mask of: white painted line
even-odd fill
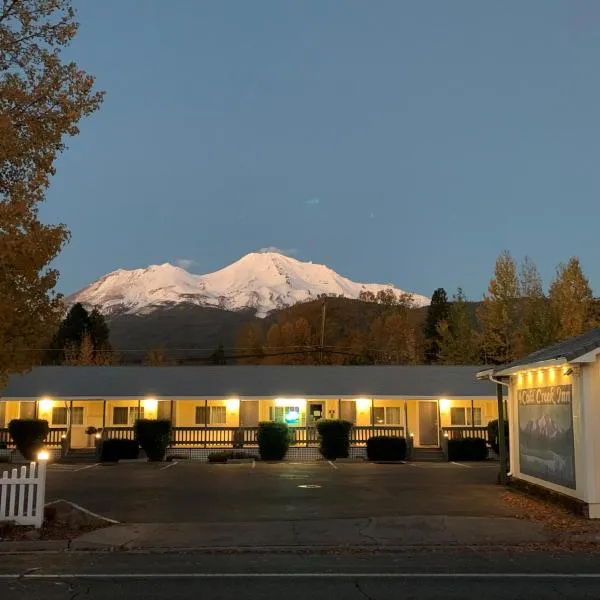
[[[111,518],[95,513],[75,503],[65,499],[57,499],[46,503],[45,506],[49,506],[60,502],[64,502],[81,511],[93,517],[101,519],[112,524],[119,524],[120,522]]]
[[[76,472],[84,470],[93,468],[100,465],[100,463],[94,463],[96,464],[88,465],[87,465],[83,467],[75,469],[74,472]]]
[[[325,572],[303,573],[258,573],[254,572],[242,573],[122,573],[26,573],[17,573],[0,574],[0,580],[19,579],[58,580],[63,579],[75,580],[80,579],[250,579],[272,578],[287,579],[308,579],[312,578],[331,579],[431,579],[444,579],[448,580],[457,579],[551,579],[596,580],[600,579],[600,573],[522,573],[514,572],[504,573],[500,572],[492,573],[488,572],[460,573],[441,573],[437,572],[409,573],[396,572],[392,573],[369,573],[365,572],[357,573],[337,573]]]
[[[256,466],[256,462],[253,458],[252,465],[251,469],[252,468],[253,470]]]
[[[450,460],[451,464],[462,467],[467,468],[474,468],[470,465],[469,465],[452,461],[451,462]]]
[[[338,467],[330,460],[326,462],[328,462],[328,463],[333,469],[338,470]]]
[[[408,462],[408,464],[407,462],[408,466],[413,467],[417,467],[418,465],[412,462]]]
[[[160,468],[159,470],[164,470],[174,466],[179,463],[177,461],[173,461],[168,464]]]

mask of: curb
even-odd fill
[[[0,554],[22,552],[62,552],[68,550],[69,546],[69,540],[24,540],[22,541],[4,541],[0,542]]]

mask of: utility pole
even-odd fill
[[[321,327],[320,350],[320,358],[319,363],[323,365],[323,356],[324,346],[325,332],[326,310],[326,296],[322,300],[322,314]]]

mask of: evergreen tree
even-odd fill
[[[210,356],[210,360],[213,365],[226,365],[227,363],[226,357],[223,345],[222,343],[219,343],[217,347]]]
[[[109,329],[104,317],[96,307],[89,313],[88,324],[88,330],[95,350],[110,348],[109,339]]]
[[[50,266],[70,236],[64,225],[46,225],[39,220],[39,205],[44,200],[57,159],[65,147],[65,138],[78,134],[78,121],[95,111],[101,103],[101,94],[92,93],[93,79],[71,61],[66,61],[63,51],[75,37],[78,28],[70,0],[14,0],[0,3],[0,191],[0,387],[10,373],[22,372],[35,364],[39,358],[33,350],[41,346],[59,322],[61,309],[60,296],[55,293],[58,272]]]
[[[449,305],[446,292],[443,288],[438,288],[433,293],[430,304],[427,310],[427,315],[423,329],[423,333],[425,340],[425,359],[427,363],[433,363],[437,362],[439,351],[439,339],[438,324],[442,321],[447,321],[449,312]]]
[[[478,337],[474,329],[466,299],[460,287],[454,296],[448,312],[448,318],[439,322],[437,327],[439,338],[439,347],[438,362],[442,364],[457,365],[471,365],[480,363],[480,350],[478,342]]]
[[[555,341],[555,321],[552,315],[551,305],[543,290],[543,282],[535,264],[527,256],[521,263],[519,271],[520,301],[520,316],[517,336],[518,340],[518,358],[549,345]]]
[[[518,310],[520,293],[516,263],[508,251],[504,251],[498,258],[496,262],[494,277],[490,280],[487,293],[477,314],[483,338],[483,350],[486,363],[500,364],[512,361],[517,355]]]
[[[583,272],[578,258],[572,257],[567,264],[560,264],[557,268],[556,275],[550,287],[549,294],[550,302],[557,329],[556,335],[558,340],[563,340],[578,335],[595,326],[593,317],[595,308],[592,291],[588,281]]]
[[[243,326],[238,336],[236,345],[238,352],[238,356],[237,361],[241,364],[260,364],[264,356],[263,346],[264,344],[264,336],[262,328],[258,323],[251,322]]]

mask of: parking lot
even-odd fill
[[[394,464],[307,462],[209,464],[198,461],[174,463],[126,463],[103,465],[50,465],[47,480],[47,501],[66,499],[92,511],[122,522],[231,522],[345,518],[375,516],[423,515],[503,516],[514,515],[501,501],[502,489],[496,483],[498,463],[428,463]]]

